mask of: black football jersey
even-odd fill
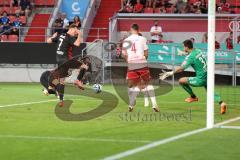
[[[56,52],[57,56],[56,55],[57,61],[58,62],[65,62],[71,59],[72,59],[72,48],[74,45],[75,40],[76,42],[77,37],[73,37],[68,34],[60,34],[60,35],[53,39],[52,40],[52,41],[57,43],[57,48]]]

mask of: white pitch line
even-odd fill
[[[171,101],[173,102],[159,100],[159,101],[160,106],[162,104],[189,104],[185,102]],[[195,105],[200,104],[204,105],[207,103],[201,102],[196,102],[191,104],[197,104]],[[229,105],[240,105],[236,103],[228,103],[230,104],[226,104]],[[140,102],[144,102],[144,100],[142,99],[140,99],[136,101]]]
[[[4,105],[0,106],[0,108],[11,107],[17,106],[21,106],[35,104],[45,103],[58,101],[58,99],[54,99],[56,100],[48,100],[44,101],[30,102],[20,103],[16,104],[12,104]],[[74,99],[64,99],[67,100],[81,100],[88,101],[92,101],[94,100],[89,100],[78,98]],[[96,101],[95,99],[94,101]]]
[[[11,107],[17,106],[28,105],[35,104],[46,103],[51,102],[58,101],[57,99],[55,100],[48,100],[44,101],[30,102],[15,104],[4,105],[0,106],[0,108]],[[174,102],[164,101],[160,101],[160,103],[167,104],[180,104],[178,103],[182,104],[184,104],[187,102],[176,102],[172,101]],[[77,100],[92,101],[97,101],[94,99],[88,99],[88,100],[78,97],[80,98],[72,99],[65,99],[68,100]],[[205,104],[207,103],[203,103],[199,102],[196,104]],[[227,104],[230,105],[239,105],[237,104]],[[143,102],[143,100],[139,100],[137,101]]]
[[[180,134],[179,135],[168,138],[153,142],[149,144],[147,144],[143,146],[120,153],[104,158],[104,160],[117,160],[122,158],[127,157],[134,154],[150,149],[164,144],[179,140],[180,139],[188,137],[199,133],[207,131],[213,128],[202,128],[200,129],[199,129],[184,133]],[[222,125],[236,121],[240,119],[240,117],[237,117],[217,124],[214,126],[218,127]]]
[[[32,102],[21,103],[15,104],[4,105],[0,106],[0,108],[10,107],[17,106],[27,105],[36,104],[44,103],[58,101],[56,100],[48,100],[44,101]]]
[[[219,127],[224,125],[230,123],[240,120],[240,117],[235,117],[237,118],[233,118],[219,123],[214,126],[215,127]]]
[[[240,126],[220,126],[220,128],[227,129],[240,129]]]
[[[92,141],[107,142],[111,142],[128,143],[149,143],[153,141],[143,140],[130,140],[124,139],[126,140],[120,139],[114,139],[98,138],[83,138],[79,137],[81,138],[73,137],[61,137],[45,136],[34,136],[18,135],[0,135],[0,138],[14,138],[21,139],[38,140],[54,140],[71,141]]]

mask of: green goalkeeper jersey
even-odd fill
[[[203,52],[199,49],[193,49],[191,53],[187,56],[186,57],[183,63],[182,62],[182,66],[185,70],[186,69],[191,66],[195,70],[196,76],[197,77],[202,79],[206,79],[207,77],[207,64],[206,59],[202,53]]]

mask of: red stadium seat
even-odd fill
[[[12,0],[0,0],[0,6],[9,6],[11,1]]]
[[[21,9],[18,7],[13,7],[11,11],[12,14],[15,14],[17,10]]]
[[[161,13],[160,8],[155,8],[154,13]]]
[[[54,6],[55,4],[55,0],[35,0],[35,5],[38,6]]]
[[[11,13],[10,8],[11,7],[3,7],[2,10],[2,12],[6,11],[9,15]]]
[[[167,8],[166,9],[166,13],[173,13],[173,8],[171,7]]]
[[[54,6],[55,2],[55,0],[46,0],[46,5],[49,6]]]
[[[45,0],[35,0],[35,5],[38,6],[44,6],[45,4]]]
[[[7,5],[11,6],[10,5],[12,0],[7,0]]]
[[[236,6],[240,7],[240,1],[235,3],[234,2],[234,6]]]
[[[227,0],[227,3],[230,3],[231,6],[238,6],[239,2],[239,0]],[[219,1],[219,3],[220,3],[220,2]]]
[[[0,39],[1,37],[1,42],[7,42],[8,40],[8,39],[7,35],[1,35]]]
[[[26,25],[26,17],[24,16],[20,16],[20,20],[24,26],[25,23]],[[10,22],[12,22],[17,18],[15,16],[9,16]]]
[[[27,23],[27,19],[26,16],[21,16],[20,19],[22,23],[22,24],[26,24]]]
[[[4,5],[4,0],[0,0],[0,6]]]
[[[240,14],[240,8],[234,8],[235,15],[236,14]]]
[[[9,16],[10,21],[11,23],[15,20],[15,16]]]
[[[144,13],[153,13],[153,8],[145,8],[144,11]]]
[[[16,35],[9,35],[8,41],[11,42],[18,42],[18,36]]]
[[[189,0],[190,4],[194,4],[195,3],[199,1],[197,0]]]

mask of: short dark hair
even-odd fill
[[[193,42],[190,40],[185,40],[183,43],[185,47],[189,47],[187,48],[191,49],[193,48]]]
[[[73,23],[74,24],[72,24],[68,27],[69,29],[73,28],[77,28],[77,25]]]
[[[136,31],[139,31],[139,25],[137,24],[132,24],[131,28]]]

